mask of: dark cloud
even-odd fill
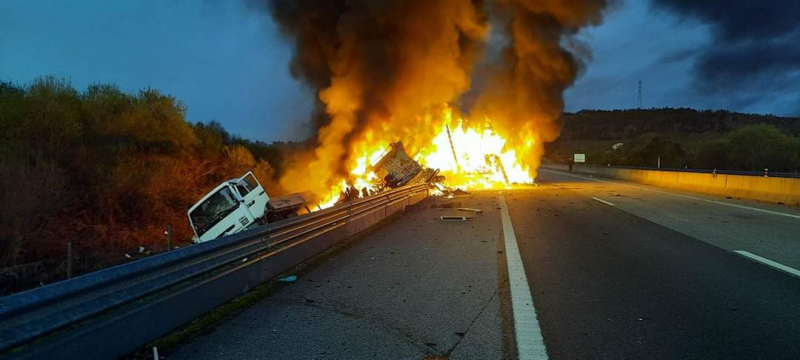
[[[795,107],[790,110],[789,114],[793,117],[800,117],[800,95],[799,95],[795,97],[794,102],[796,105]]]
[[[707,0],[703,1],[689,0],[653,0],[654,5],[681,15],[693,17],[711,26],[712,38],[708,45],[697,50],[699,56],[695,65],[695,78],[696,90],[706,95],[717,93],[728,97],[730,106],[746,106],[757,102],[762,98],[773,96],[778,92],[796,87],[797,74],[800,68],[800,1],[792,0],[759,1],[745,0]]]
[[[668,52],[661,56],[658,62],[660,64],[666,64],[679,62],[684,61],[693,57],[697,55],[695,54],[701,49],[693,47],[692,48],[680,49],[673,51]]]
[[[718,36],[723,41],[757,40],[784,35],[795,31],[798,27],[797,19],[800,14],[800,3],[795,0],[778,0],[764,1],[742,0],[653,0],[655,5],[680,13],[697,17],[705,22],[717,25]]]
[[[727,43],[723,46],[715,46],[706,48],[696,67],[707,86],[721,87],[754,81],[763,82],[765,86],[773,87],[783,82],[785,74],[800,69],[800,41],[797,40],[800,32],[796,31],[790,35],[779,38],[758,40],[751,40],[734,43]]]

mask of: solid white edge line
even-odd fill
[[[591,197],[591,199],[593,199],[597,201],[605,204],[611,206],[616,206],[616,205],[610,202],[600,199],[596,197]]]
[[[749,210],[798,219],[800,219],[800,215],[791,214],[768,210],[751,207],[743,205],[735,204],[726,202],[707,199],[686,195],[673,193],[654,189],[650,189],[626,184],[614,181],[605,180],[591,177],[587,177],[564,173],[563,172],[540,168],[539,170],[552,173],[560,174],[573,177],[618,185],[648,191],[679,197],[723,205]]]
[[[512,307],[518,355],[518,359],[525,360],[529,359],[536,360],[547,360],[548,358],[532,297],[521,257],[507,204],[504,195],[499,195],[503,231]]]
[[[738,254],[773,268],[777,270],[782,271],[800,278],[800,270],[795,269],[760,256],[751,253],[743,250],[734,250],[734,252]]]

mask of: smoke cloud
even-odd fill
[[[543,143],[557,139],[559,131],[556,121],[564,109],[563,91],[574,83],[589,56],[589,51],[572,37],[583,27],[600,24],[602,20],[602,11],[608,4],[602,0],[547,0],[503,0],[494,5],[492,13],[494,17],[507,20],[504,31],[510,42],[502,54],[502,58],[489,68],[494,70],[489,85],[483,89],[472,112],[473,120],[491,118],[495,129],[517,148],[523,148],[523,157],[533,170],[537,168],[543,151]],[[526,144],[530,138],[535,140]]]
[[[779,0],[764,2],[745,0],[709,0],[703,1],[681,0],[654,0],[654,6],[682,15],[691,16],[711,26],[713,41],[706,47],[699,50],[699,58],[695,64],[697,89],[704,94],[723,94],[729,97],[731,106],[742,108],[790,88],[800,79],[800,2],[792,0]],[[763,90],[758,96],[751,91],[741,90],[755,88]]]
[[[586,53],[571,37],[583,27],[600,23],[602,10],[607,2],[602,0],[503,0],[486,2],[479,0],[276,0],[263,3],[296,50],[290,68],[293,75],[302,80],[318,94],[319,115],[313,123],[317,136],[316,148],[306,161],[286,173],[280,183],[289,190],[309,190],[323,194],[334,183],[346,177],[355,160],[353,156],[375,142],[402,140],[411,154],[428,145],[444,121],[435,115],[470,89],[475,66],[483,60],[491,24],[503,24],[497,29],[509,40],[501,58],[488,64],[488,78],[476,98],[471,115],[475,122],[492,118],[492,127],[518,146],[522,146],[533,168],[537,167],[542,141],[554,140],[558,132],[555,122],[563,109],[562,93],[578,76]]]

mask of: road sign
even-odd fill
[[[574,162],[577,163],[584,163],[586,162],[585,155],[586,154],[574,154]]]

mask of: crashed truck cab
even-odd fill
[[[265,218],[265,212],[270,199],[252,172],[248,172],[240,178],[228,180],[219,185],[205,196],[197,203],[189,209],[188,215],[194,234],[193,241],[197,243],[211,240],[241,231],[256,224]]]

